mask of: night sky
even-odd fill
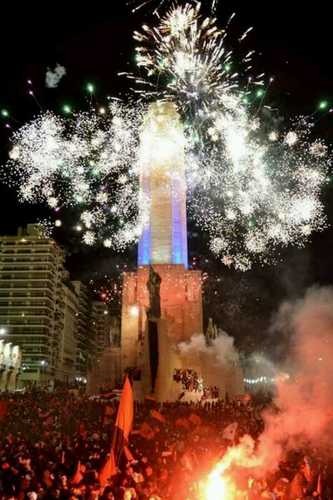
[[[132,31],[153,18],[148,8],[133,16],[123,0],[111,0],[107,2],[96,1],[87,3],[69,2],[44,3],[40,8],[36,2],[18,4],[14,2],[2,9],[0,37],[1,57],[0,108],[7,108],[14,119],[10,122],[14,128],[35,116],[39,111],[38,105],[27,93],[27,80],[31,78],[38,101],[43,108],[61,112],[63,103],[70,103],[75,110],[89,107],[85,84],[90,81],[96,85],[95,99],[98,104],[105,104],[107,95],[126,95],[129,90],[127,81],[117,75],[118,71],[134,70]],[[246,44],[258,52],[256,62],[259,70],[276,77],[266,103],[281,109],[281,114],[289,118],[293,114],[311,114],[315,112],[321,99],[326,99],[333,104],[333,68],[331,62],[331,18],[323,1],[309,3],[285,1],[275,2],[246,2],[222,0],[217,11],[221,26],[234,10],[238,14],[232,28],[236,36],[250,26],[255,26]],[[286,249],[281,256],[281,263],[273,267],[257,268],[245,273],[227,270],[208,253],[204,238],[194,227],[190,227],[190,255],[197,258],[197,267],[208,273],[205,301],[205,317],[212,316],[225,330],[234,335],[239,346],[247,350],[260,347],[273,353],[272,345],[280,342],[269,334],[270,319],[282,301],[301,296],[306,288],[315,284],[328,285],[333,283],[333,237],[331,228],[320,234],[314,234],[311,243],[303,249]],[[67,265],[74,277],[86,280],[109,273],[115,277],[125,263],[130,267],[135,263],[135,248],[117,257],[104,250],[83,250],[68,234],[59,232],[59,241],[66,247],[68,255]],[[17,227],[47,214],[46,208],[17,205],[15,192],[0,184],[0,201],[1,207],[0,234],[14,234]],[[57,89],[46,89],[44,84],[46,68],[54,66],[57,62],[65,66],[68,73]],[[333,114],[319,115],[316,132],[333,144]],[[9,134],[2,122],[0,126],[0,148],[1,162],[6,160]],[[332,183],[324,193],[329,222],[333,223]]]

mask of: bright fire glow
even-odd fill
[[[204,487],[204,493],[203,500],[233,500],[235,497],[235,488],[233,484],[230,479],[222,475],[219,467],[217,466],[210,475]]]

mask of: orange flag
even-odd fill
[[[152,409],[150,413],[152,417],[159,421],[163,423],[167,420],[166,419],[159,411]]]
[[[132,429],[134,413],[134,404],[132,387],[127,375],[126,376],[119,404],[112,444],[111,452],[109,457],[100,472],[99,477],[100,483],[101,485],[106,484],[108,478],[116,474],[117,472],[117,466],[125,446],[127,446],[129,435]]]
[[[99,482],[101,486],[101,487],[105,487],[108,481],[108,479],[117,473],[117,468],[115,464],[113,451],[112,453],[112,450],[105,463],[101,469],[99,473]]]
[[[124,449],[124,453],[127,461],[130,462],[134,461],[134,457],[131,452],[128,446],[125,446]]]
[[[78,484],[82,481],[83,477],[81,470],[81,464],[79,460],[76,471],[71,481],[72,484],[74,485]]]
[[[127,441],[130,433],[132,429],[134,413],[134,408],[133,393],[131,384],[129,380],[128,376],[126,376],[122,392],[118,409],[117,417],[115,425],[115,434],[114,432],[112,447],[114,447],[117,442],[117,430],[119,430],[122,435],[124,440]]]
[[[154,438],[155,434],[154,430],[152,428],[147,422],[143,422],[141,425],[141,426],[138,433],[144,438],[150,440]]]

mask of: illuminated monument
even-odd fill
[[[150,206],[142,236],[139,242],[138,255],[138,266],[157,264],[172,264],[181,265],[187,268],[188,259],[187,246],[186,199],[185,163],[184,152],[184,138],[182,125],[174,104],[159,102],[150,106],[145,126],[141,138],[141,174],[140,183],[143,200],[149,200]]]
[[[180,342],[189,340],[195,334],[203,334],[201,272],[188,269],[186,202],[186,189],[183,128],[175,106],[168,102],[157,102],[150,106],[141,136],[140,179],[140,189],[142,217],[144,226],[138,248],[138,268],[136,272],[124,273],[122,312],[121,343],[121,354],[122,370],[135,369],[140,381],[135,384],[142,396],[153,392],[158,400],[175,400],[183,390],[173,379],[174,370],[178,368],[190,368],[195,369],[204,376],[205,369],[197,355],[185,361],[180,354],[178,348]]]

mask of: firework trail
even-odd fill
[[[127,5],[131,7],[133,13],[134,13],[145,7],[154,7],[153,13],[156,14],[160,9],[165,7],[173,1],[171,0],[128,0]]]
[[[164,9],[168,7],[176,4],[175,0],[128,0],[127,5],[132,8],[132,13],[134,13],[145,7],[151,7],[155,5],[153,12],[155,14],[159,12],[162,8]],[[215,14],[219,1],[220,0],[211,0],[210,8],[212,13]],[[194,0],[196,4],[200,2],[195,0]]]

